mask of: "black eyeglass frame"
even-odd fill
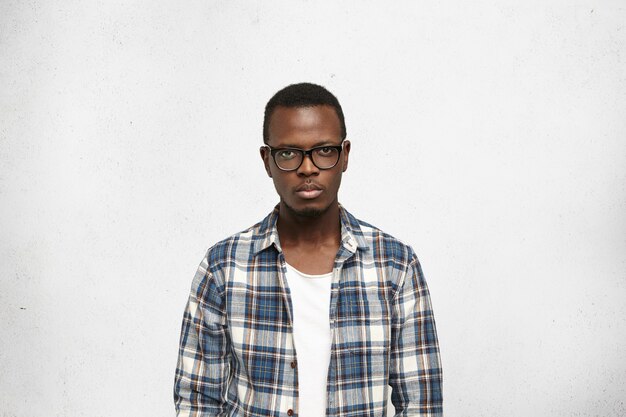
[[[281,148],[274,148],[268,145],[264,145],[263,147],[268,148],[276,166],[282,171],[289,172],[298,170],[304,161],[304,157],[308,156],[314,166],[321,170],[326,170],[334,168],[338,163],[340,159],[343,148],[344,142],[339,145],[323,145],[314,147],[307,150],[296,148],[287,147]],[[332,166],[324,168],[318,166],[315,162],[313,156],[313,152],[318,149],[322,149],[325,148],[329,148],[334,149],[338,151],[337,160]],[[276,154],[281,151],[286,151],[284,150],[297,152],[301,154],[302,156],[300,163],[298,166],[292,169],[285,169],[281,167],[276,161]]]

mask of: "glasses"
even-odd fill
[[[340,154],[343,148],[343,143],[340,145],[331,145],[314,147],[307,150],[296,148],[273,148],[267,145],[264,146],[269,149],[272,156],[278,168],[284,171],[293,171],[298,169],[304,160],[304,156],[308,156],[312,162],[318,169],[323,170],[331,169],[338,163]]]

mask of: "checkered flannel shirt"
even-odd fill
[[[291,296],[285,278],[286,268],[276,226],[278,215],[277,208],[261,222],[247,230],[222,241],[209,249],[194,278],[183,320],[174,390],[175,404],[178,416],[231,416],[286,417],[299,415],[297,354],[293,339]],[[349,417],[386,416],[388,390],[392,388],[391,400],[397,416],[442,416],[442,374],[435,324],[428,291],[418,259],[411,248],[368,224],[358,220],[341,207],[341,243],[334,265],[329,311],[332,345],[327,380],[327,416]]]

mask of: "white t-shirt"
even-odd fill
[[[293,332],[297,361],[299,395],[298,416],[303,417],[324,417],[326,413],[327,395],[326,388],[331,346],[331,333],[329,319],[329,313],[332,273],[317,275],[304,274],[287,263],[287,280],[290,290],[293,309]]]

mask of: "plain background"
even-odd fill
[[[0,415],[4,417],[95,416],[173,416],[172,388],[181,320],[193,273],[208,246],[259,221],[278,201],[259,157],[263,105],[275,91],[292,82],[311,81],[327,86],[342,101],[353,148],[339,198],[348,210],[412,245],[420,257],[432,294],[444,364],[446,416],[625,416],[626,407],[626,5],[621,1],[421,1],[417,2],[223,1],[44,1],[0,2],[0,327]]]

